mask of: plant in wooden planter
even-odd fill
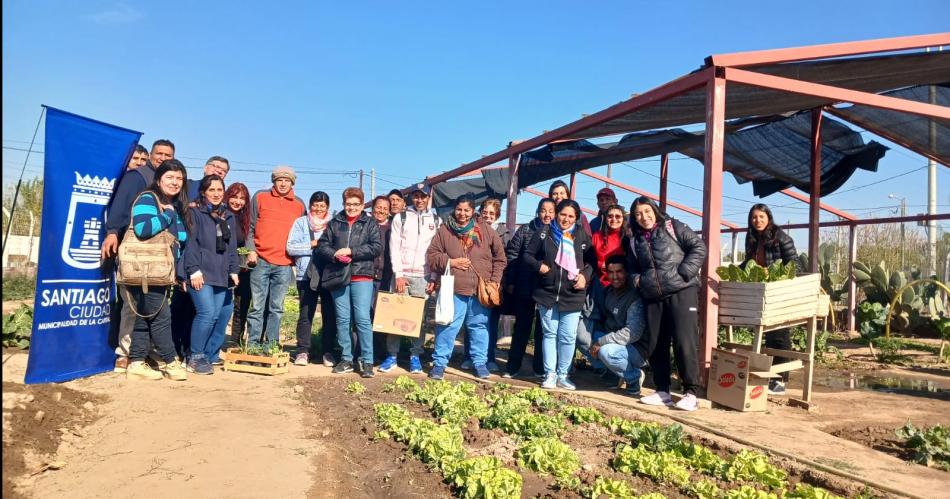
[[[224,370],[271,375],[283,374],[289,372],[290,357],[288,353],[283,351],[281,345],[275,340],[263,344],[251,346],[244,344],[237,348],[229,348],[224,359]]]
[[[797,267],[793,261],[785,265],[777,262],[764,269],[751,260],[743,267],[732,265],[716,269],[721,279],[719,290],[720,323],[752,326],[757,325],[766,326],[815,316],[819,302],[820,274],[797,275]]]
[[[237,248],[237,253],[239,260],[239,267],[243,269],[249,268],[248,263],[248,256],[250,252],[249,248],[243,247]]]

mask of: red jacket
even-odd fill
[[[592,242],[595,253],[597,262],[596,273],[602,284],[607,288],[610,284],[607,277],[606,266],[606,260],[614,255],[623,255],[624,253],[622,246],[622,235],[620,229],[610,233],[605,237],[601,231],[593,233]]]

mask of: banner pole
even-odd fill
[[[5,246],[7,241],[8,241],[13,223],[13,217],[15,213],[18,196],[26,166],[34,145],[36,136],[46,109],[46,106],[41,106],[41,114],[39,118],[29,147],[27,153],[16,187],[10,211],[9,219],[7,229],[1,245],[0,243],[0,253],[5,252]]]

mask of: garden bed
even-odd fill
[[[838,495],[852,496],[861,492],[863,486],[781,459],[772,458],[668,423],[654,416],[608,404],[592,403],[583,397],[470,383],[424,384],[424,378],[384,377],[366,380],[343,376],[337,378],[304,380],[304,400],[317,418],[315,436],[327,445],[327,456],[316,458],[316,486],[310,496],[332,495],[332,491],[356,490],[354,497],[410,497],[477,496],[477,490],[521,480],[519,497],[634,497],[654,493],[667,497],[776,497],[784,489],[788,498],[797,487],[804,497],[820,497],[809,486],[823,487]]]

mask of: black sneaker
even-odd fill
[[[361,377],[364,378],[373,378],[375,375],[372,366],[366,366],[365,368],[361,370]]]
[[[356,359],[354,365],[354,369],[358,372],[363,372],[364,368],[364,364],[362,360],[363,359]]]
[[[342,361],[338,363],[334,367],[332,371],[335,374],[340,374],[353,372],[353,366],[352,362],[348,361]]]
[[[785,395],[786,391],[784,382],[780,380],[773,379],[769,381],[768,388],[768,393],[772,395]]]

